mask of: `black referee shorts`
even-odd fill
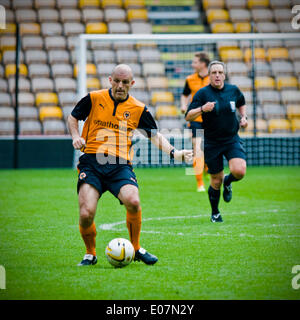
[[[212,174],[216,174],[224,170],[223,155],[228,160],[235,158],[240,158],[246,160],[246,153],[244,148],[243,143],[239,137],[239,140],[231,143],[226,144],[220,144],[205,142],[204,147],[204,152],[205,162],[208,168],[208,173]]]
[[[96,154],[83,154],[79,159],[79,163],[77,167],[79,172],[78,177],[77,192],[79,192],[80,187],[83,183],[87,183],[93,186],[98,190],[100,197],[104,192],[109,191],[117,198],[120,191],[121,187],[127,184],[130,184],[138,187],[136,176],[131,165],[129,164],[112,164],[108,163],[104,164],[99,164],[96,157]]]

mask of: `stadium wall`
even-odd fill
[[[18,146],[19,155],[18,164],[19,168],[73,168],[73,149],[71,137],[59,137],[48,138],[42,137],[24,137],[19,139]],[[271,166],[294,165],[300,165],[300,137],[263,137],[251,138],[243,137],[244,146],[246,150],[248,166]],[[169,159],[169,157],[156,148],[148,139],[144,139],[141,144],[135,143],[135,149],[138,153],[133,162],[135,167],[185,166],[185,164],[179,163]],[[14,137],[0,138],[0,169],[7,169],[13,168],[14,162]],[[190,141],[182,138],[177,139],[173,137],[169,141],[178,148],[185,147],[189,147]]]

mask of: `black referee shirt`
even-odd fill
[[[202,117],[203,121],[202,124],[204,131],[204,136],[206,143],[229,143],[237,141],[238,137],[237,133],[239,129],[239,122],[236,115],[236,109],[246,104],[244,96],[237,86],[225,83],[222,89],[213,88],[215,87],[209,85],[199,90],[195,95],[186,113],[186,114],[191,110],[202,106],[208,102],[216,102],[214,109],[210,112],[203,112]]]

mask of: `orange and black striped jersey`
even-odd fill
[[[130,161],[131,159],[131,138],[135,129],[141,129],[143,133],[149,137],[156,132],[157,128],[155,121],[145,105],[141,102],[130,95],[123,101],[116,101],[113,97],[110,89],[106,89],[90,92],[87,96],[80,100],[71,113],[77,120],[85,120],[82,132],[82,136],[85,140],[86,146],[80,151],[90,154],[102,153],[114,157],[120,157]]]
[[[186,79],[185,86],[183,91],[183,95],[186,96],[190,96],[191,94],[191,99],[192,99],[196,92],[202,88],[210,84],[210,80],[208,75],[202,78],[198,73],[196,73],[189,75]],[[198,122],[202,122],[202,116],[200,115],[194,120],[192,121]]]

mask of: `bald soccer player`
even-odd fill
[[[126,208],[126,219],[129,236],[135,250],[135,260],[142,261],[146,264],[151,265],[157,262],[158,258],[144,249],[140,245],[140,237],[142,217],[142,212],[139,195],[137,180],[131,164],[131,138],[134,130],[138,129],[154,143],[161,150],[177,160],[191,161],[193,156],[192,150],[176,150],[157,130],[156,123],[144,103],[140,102],[129,94],[129,90],[135,83],[132,71],[128,65],[121,64],[114,68],[109,79],[112,88],[91,92],[77,103],[68,119],[68,123],[73,142],[74,149],[79,149],[84,153],[79,159],[78,169],[79,173],[77,187],[79,202],[79,229],[86,248],[86,254],[78,266],[93,265],[97,263],[96,248],[96,229],[94,220],[98,202],[103,193],[107,191],[111,192]],[[82,135],[79,134],[78,125],[78,120],[85,120]]]

